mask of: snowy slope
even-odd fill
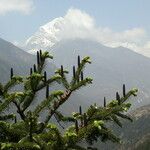
[[[50,22],[45,25],[41,26],[37,32],[26,41],[26,47],[31,50],[34,48],[35,49],[48,49],[48,48],[53,46],[53,45],[59,41],[59,39],[57,37],[58,32],[60,31],[61,27],[64,22],[64,19],[60,17],[61,18],[57,18]]]

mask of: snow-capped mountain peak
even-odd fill
[[[59,41],[59,39],[57,37],[58,32],[60,32],[61,28],[61,27],[64,23],[64,19],[62,17],[58,17],[60,18],[57,18],[50,22],[40,27],[38,31],[26,41],[26,45],[28,49],[41,49],[45,48],[43,49],[48,49],[48,48],[53,46],[55,43]]]
[[[42,49],[47,50],[61,40],[68,39],[77,39],[75,38],[87,39],[92,37],[91,32],[93,32],[94,24],[94,20],[87,14],[77,9],[69,9],[69,10],[65,16],[56,18],[44,25],[40,27],[39,28],[37,32],[29,38],[27,40],[25,46],[28,50],[37,49]]]

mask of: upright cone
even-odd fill
[[[75,72],[75,66],[73,66],[73,76],[75,79],[75,74],[76,70]]]
[[[61,76],[64,77],[64,75],[63,66],[61,64]]]
[[[35,73],[36,71],[37,73],[37,69],[35,63],[33,67]]]
[[[120,96],[118,92],[116,92],[116,101],[117,99],[119,106],[121,103],[121,101]]]
[[[11,80],[13,76],[14,75],[13,72],[13,68],[11,68],[10,75]]]
[[[47,80],[47,72],[45,70],[44,75],[44,82],[48,81]]]
[[[80,56],[78,54],[78,67],[80,67]]]
[[[124,83],[123,85],[123,95],[125,98],[126,94],[126,88]]]
[[[49,96],[49,85],[47,85],[46,88],[46,98],[50,97]]]
[[[106,107],[106,98],[104,96],[104,107]]]

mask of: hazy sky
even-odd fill
[[[85,12],[93,18],[97,27],[105,28],[107,27],[114,32],[121,32],[125,30],[129,30],[135,28],[142,29],[142,32],[144,32],[144,38],[147,38],[150,42],[149,38],[150,32],[150,0],[0,0],[0,37],[12,42],[23,42],[34,33],[38,30],[39,26],[43,25],[57,17],[64,16],[70,8],[78,9]]]

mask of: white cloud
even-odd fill
[[[36,45],[40,45],[41,48],[45,48],[49,45],[51,44],[51,46],[57,42],[63,39],[76,39],[74,38],[89,39],[94,40],[100,43],[110,47],[117,47],[121,46],[132,49],[133,50],[142,54],[150,57],[150,41],[149,37],[144,29],[135,27],[136,28],[129,29],[119,32],[114,31],[110,28],[98,27],[94,18],[88,14],[83,11],[76,9],[70,8],[72,9],[69,9],[64,17],[57,18],[53,20],[45,25],[40,27],[39,31],[35,33],[36,34],[31,37],[27,41],[28,46],[33,44],[33,49]]]
[[[33,9],[33,0],[0,0],[0,15],[3,15],[9,12],[16,11],[20,12],[24,14],[29,14]]]
[[[58,33],[58,37],[63,38],[61,39],[68,38],[86,38],[94,40],[103,44],[110,47],[118,47],[120,46],[128,48],[133,50],[146,56],[149,56],[150,58],[150,38],[146,31],[142,28],[137,28],[137,27],[130,29],[125,30],[120,32],[113,31],[111,28],[97,27],[95,22],[96,22],[93,17],[82,11],[77,9],[69,9],[67,13],[64,17],[65,23],[62,30],[59,32]]]

